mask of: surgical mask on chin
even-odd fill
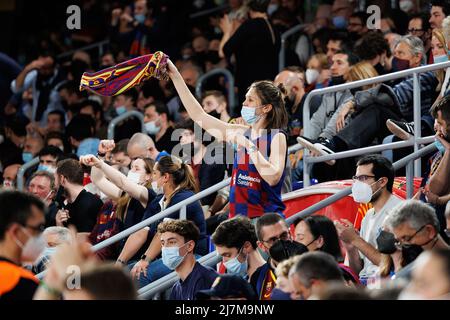
[[[15,183],[13,181],[9,180],[4,180],[3,183],[3,188],[6,189],[14,189],[15,185]]]
[[[307,69],[305,73],[306,82],[309,84],[313,84],[314,83],[318,80],[319,76],[319,72],[315,69]]]
[[[39,164],[37,171],[46,171],[53,174],[56,172],[56,168],[48,166],[41,164]]]
[[[154,192],[158,195],[163,194],[164,192],[162,187],[158,187],[157,183],[156,181],[152,181],[151,185]]]
[[[127,111],[125,106],[120,106],[115,109],[117,114],[118,116],[119,114],[119,116],[123,114]]]
[[[445,152],[445,148],[442,144],[438,139],[435,139],[434,143],[438,150],[441,154],[442,156]]]
[[[382,188],[378,189],[374,194],[371,187],[372,186],[367,184],[360,181],[355,181],[352,186],[352,195],[354,199],[355,202],[362,203],[369,203],[372,199],[373,195],[377,193]],[[375,183],[378,181],[374,182]]]
[[[136,14],[134,17],[134,18],[138,23],[143,24],[145,22],[146,18],[147,17],[143,14]]]
[[[238,259],[238,255],[239,256],[242,249],[241,249],[237,256],[231,259],[224,263],[225,266],[228,274],[232,274],[244,277],[247,275],[248,265],[248,258],[246,257],[245,261],[241,263]]]
[[[187,243],[186,242],[183,246],[179,247],[163,247],[162,250],[162,258],[163,264],[167,267],[172,270],[175,270],[183,261],[187,253],[184,256],[180,256],[179,251],[180,248],[184,247]]]
[[[42,233],[37,236],[31,236],[27,230],[22,227],[22,231],[29,237],[26,243],[22,244],[18,239],[15,239],[16,244],[22,249],[21,262],[35,262],[39,258],[46,247],[46,243],[44,237]]]
[[[130,170],[128,173],[127,178],[132,182],[138,184],[140,184],[141,180],[141,174]]]
[[[161,127],[157,126],[155,121],[152,121],[145,123],[145,129],[148,134],[153,135],[157,134],[160,131]]]
[[[241,113],[241,115],[245,122],[251,125],[255,123],[259,120],[261,116],[257,116],[256,113],[256,109],[257,109],[263,106],[258,107],[254,107],[242,106]]]

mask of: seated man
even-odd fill
[[[37,259],[43,248],[43,243],[37,241],[43,230],[45,221],[44,212],[45,208],[42,202],[34,196],[15,191],[5,191],[0,193],[0,208],[8,208],[8,210],[3,210],[0,216],[0,292],[1,300],[31,300],[38,286],[39,281],[32,273],[19,266],[23,263],[31,262]],[[31,244],[35,250],[33,252],[25,251]]]
[[[218,253],[222,258],[222,262],[219,268],[219,273],[235,274],[246,279],[250,279],[253,273],[266,262],[257,249],[257,238],[254,227],[250,220],[246,217],[238,216],[224,221],[220,224],[212,235],[211,239],[215,246]]]
[[[96,222],[97,215],[102,207],[103,203],[99,198],[83,189],[83,181],[84,175],[83,170],[79,161],[72,159],[66,159],[58,162],[56,173],[56,184],[57,188],[63,188],[65,199],[64,204],[60,204],[65,209],[60,209],[56,215],[56,226],[65,226],[73,224],[77,228],[78,232],[91,232]]]
[[[199,238],[200,232],[194,223],[188,220],[167,220],[158,225],[158,232],[161,236],[162,258],[164,265],[177,273],[180,278],[174,285],[170,296],[170,300],[194,300],[198,291],[211,288],[212,285],[218,274],[213,269],[203,266],[195,260],[194,249]]]

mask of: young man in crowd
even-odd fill
[[[170,300],[194,300],[198,291],[211,288],[214,281],[218,275],[213,269],[204,266],[197,262],[194,255],[194,250],[196,243],[199,238],[200,232],[194,223],[188,220],[174,220],[170,219],[163,222],[158,225],[158,232],[161,236],[162,256],[163,263],[170,269],[175,271],[180,278],[174,285],[170,296]]]

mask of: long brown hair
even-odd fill
[[[250,87],[255,89],[257,95],[260,99],[262,105],[266,105],[271,104],[272,108],[267,115],[266,121],[266,125],[265,129],[287,129],[288,119],[288,115],[285,106],[284,101],[284,97],[287,93],[282,83],[277,86],[271,81],[263,80],[265,81],[258,81],[253,83]]]
[[[163,156],[156,164],[155,169],[161,172],[161,175],[168,173],[172,178],[173,183],[178,190],[190,190],[196,193],[199,191],[194,175],[193,170],[190,165],[184,163],[180,158],[173,156]],[[169,203],[172,197],[176,191],[169,195],[166,200]]]
[[[131,198],[127,193],[123,193],[125,194],[121,196],[117,202],[116,213],[116,217],[122,221],[124,221],[125,217],[125,214],[128,208]],[[144,161],[144,166],[146,173],[151,175],[153,172],[153,168],[155,163],[154,159],[146,158],[141,159]],[[152,180],[150,179],[144,186],[148,188],[152,186],[151,185]]]

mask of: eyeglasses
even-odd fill
[[[401,238],[403,239],[397,240],[399,239],[395,239],[395,245],[397,248],[401,248],[402,244],[406,243],[410,243],[413,238],[421,231],[425,228],[426,225],[424,225],[418,229],[414,234],[410,236],[405,236]]]
[[[277,237],[276,236],[271,238],[267,240],[261,240],[264,242],[270,245],[273,245],[276,241],[281,240],[290,240],[291,238],[290,233],[287,231],[286,231],[282,233]]]
[[[370,178],[375,178],[375,176],[371,175],[362,175],[356,176],[356,175],[352,177],[353,180],[357,180],[363,182],[369,179]]]
[[[414,33],[423,32],[425,31],[422,29],[408,29],[407,31],[412,34]]]

